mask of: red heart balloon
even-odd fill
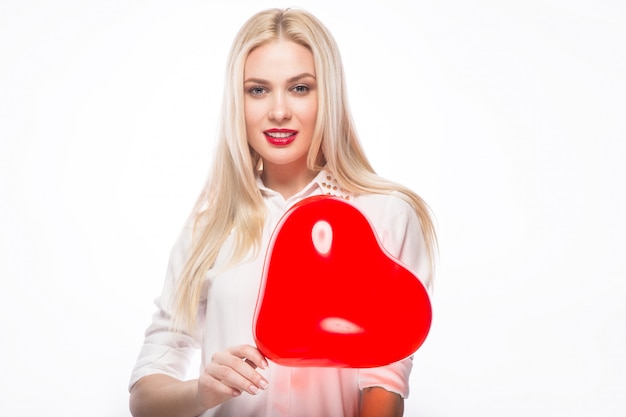
[[[254,335],[258,349],[269,359],[281,365],[367,368],[385,365],[406,358],[415,352],[424,341],[430,328],[432,313],[428,294],[419,279],[384,250],[368,220],[358,209],[343,200],[327,196],[314,196],[300,202],[287,211],[276,228],[269,245],[254,320]]]

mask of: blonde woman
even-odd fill
[[[410,358],[382,367],[372,369],[288,367],[269,362],[254,345],[252,323],[267,244],[279,218],[295,203],[311,195],[333,194],[351,203],[368,217],[386,249],[411,269],[428,287],[437,244],[433,224],[426,204],[412,191],[378,177],[368,162],[357,137],[348,108],[341,60],[333,37],[315,17],[304,11],[272,9],[258,13],[247,21],[236,36],[229,57],[221,123],[214,163],[207,183],[184,230],[172,250],[166,280],[130,382],[130,405],[133,416],[160,416],[311,417],[402,416],[412,362]],[[192,354],[201,348],[201,366],[199,379],[184,380]]]

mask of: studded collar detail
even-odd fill
[[[352,200],[355,194],[342,187],[336,178],[328,171],[324,168],[318,175],[315,180],[320,187],[323,194],[337,197],[341,198],[345,200]]]

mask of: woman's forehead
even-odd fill
[[[263,44],[251,51],[246,60],[244,68],[244,79],[252,78],[267,79],[265,77],[290,79],[301,74],[309,74],[315,77],[315,65],[312,53],[308,48],[292,41],[282,39]]]

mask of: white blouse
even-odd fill
[[[384,248],[399,260],[425,284],[430,280],[431,270],[420,222],[408,203],[394,195],[353,195],[342,188],[327,170],[323,170],[300,192],[286,200],[277,192],[267,188],[258,180],[267,207],[268,217],[258,255],[229,269],[219,270],[233,245],[232,238],[227,239],[214,266],[207,274],[199,311],[199,329],[197,334],[186,334],[170,331],[175,285],[184,265],[191,243],[191,224],[185,227],[172,250],[162,295],[155,300],[157,310],[145,334],[145,339],[131,376],[130,387],[145,375],[164,374],[184,380],[196,349],[201,349],[201,369],[210,361],[212,354],[231,346],[243,344],[255,345],[252,332],[253,320],[266,250],[272,233],[279,220],[292,205],[309,196],[327,194],[342,197],[361,211],[371,222]],[[378,386],[407,397],[409,392],[408,380],[412,365],[411,357],[384,367],[364,369],[342,368],[284,367],[269,361],[269,370],[258,370],[270,383],[269,387],[255,395],[244,393],[206,412],[201,416],[272,417],[358,417],[361,390],[367,387]]]

